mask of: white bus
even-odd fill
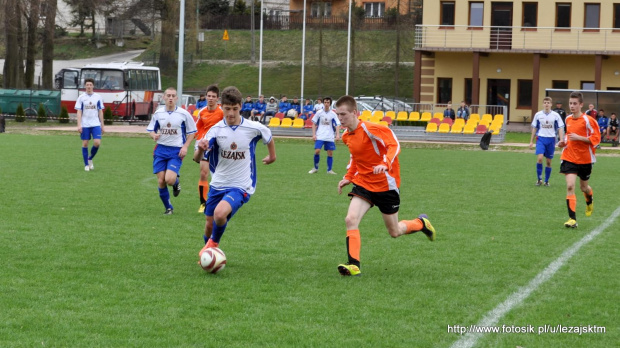
[[[80,68],[74,68],[62,69],[55,77],[55,87],[61,90],[61,105],[66,106],[69,113],[76,113],[75,104],[78,96],[84,92],[84,80],[91,77],[95,82],[94,91],[102,97],[105,107],[110,107],[113,115],[127,119],[148,119],[157,107],[163,96],[161,85],[160,72],[158,67],[145,66],[141,63],[133,62],[121,62],[123,63],[90,64]]]

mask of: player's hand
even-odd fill
[[[80,133],[82,133],[82,128],[83,127],[79,126],[77,128],[78,133],[82,134]]]
[[[568,139],[572,141],[583,141],[584,137],[580,136],[575,133],[572,133],[568,135]]]
[[[274,156],[273,158],[268,155],[269,156],[267,156],[262,160],[263,164],[267,165],[272,163],[275,162],[276,158]]]
[[[178,156],[182,159],[186,156],[187,152],[187,149],[184,145],[180,150]]]
[[[161,135],[156,133],[152,135],[153,140],[156,142],[157,142],[160,136]]]
[[[562,148],[566,146],[566,144],[564,140],[562,140],[558,142],[557,145],[558,147]]]
[[[383,173],[387,171],[387,166],[383,165],[378,165],[373,168],[373,172],[374,174],[378,174]]]
[[[532,149],[533,145],[532,141],[531,143],[530,141],[529,147],[530,151]]]
[[[338,184],[338,194],[341,194],[342,192],[342,188],[345,186],[349,185],[351,183],[350,181],[346,179],[342,179]]]
[[[103,125],[102,124],[101,129],[102,134],[105,134],[105,130]]]
[[[317,139],[316,135],[313,135],[312,139],[314,140],[312,141],[316,141]]]

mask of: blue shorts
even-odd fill
[[[100,125],[95,127],[83,127],[80,136],[81,140],[90,140],[92,135],[92,139],[101,139],[102,137],[102,133]]]
[[[250,195],[244,191],[237,188],[215,189],[212,186],[209,191],[205,209],[204,214],[207,216],[213,216],[215,208],[222,200],[227,202],[232,206],[232,211],[228,217],[228,221],[241,208],[243,204],[247,203],[250,199]]]
[[[178,175],[181,168],[182,163],[182,159],[178,155],[181,148],[177,147],[172,147],[158,144],[154,149],[153,158],[153,174],[154,174],[168,170],[174,171]]]
[[[330,151],[336,150],[336,147],[335,142],[331,141],[332,142],[328,141],[316,140],[314,149],[321,149],[323,146],[325,151]]]
[[[542,154],[547,158],[551,159],[554,157],[555,145],[556,138],[554,137],[539,137],[537,138],[536,149],[536,155],[538,155]]]

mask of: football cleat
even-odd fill
[[[339,266],[338,264],[338,269],[339,273],[343,276],[361,276],[361,271],[358,266],[351,264],[340,264]]]
[[[205,203],[201,203],[201,204],[198,210],[199,213],[204,213],[205,209]]]
[[[94,165],[92,160],[88,160],[89,165],[88,165],[90,170],[94,170]]]
[[[208,239],[208,240],[203,247],[199,252],[199,257],[201,257],[202,253],[207,249],[215,247],[219,247],[219,243],[215,243],[212,239]]]
[[[421,214],[418,218],[422,221],[423,225],[423,227],[422,231],[427,237],[430,241],[434,241],[435,240],[436,232],[434,228],[428,219],[428,216],[425,214]]]
[[[564,226],[568,228],[574,228],[578,227],[577,221],[576,220],[571,218],[571,219],[564,223]]]
[[[327,170],[327,174],[329,174],[336,175],[337,173],[332,170],[328,171]]]
[[[181,190],[181,188],[180,181],[173,185],[173,196],[176,197],[180,194]]]
[[[171,208],[167,208],[165,212],[162,214],[167,215],[172,215],[173,213],[173,209]]]
[[[538,179],[540,180],[537,180],[536,185],[537,186],[541,186],[543,184],[542,180]]]
[[[312,169],[307,173],[312,174],[319,172],[318,171],[318,169],[314,168]]]
[[[585,217],[586,216],[588,217],[592,215],[593,209],[593,202],[591,203],[586,205]]]
[[[545,181],[544,186],[549,187],[550,187],[550,185],[547,181],[546,183]]]
[[[90,168],[87,164],[84,169],[86,170],[84,171],[88,171],[86,172],[90,171]]]

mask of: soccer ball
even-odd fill
[[[224,269],[227,261],[226,257],[224,253],[221,249],[216,247],[207,249],[200,255],[200,264],[203,269],[208,272],[214,274],[219,272]]]

